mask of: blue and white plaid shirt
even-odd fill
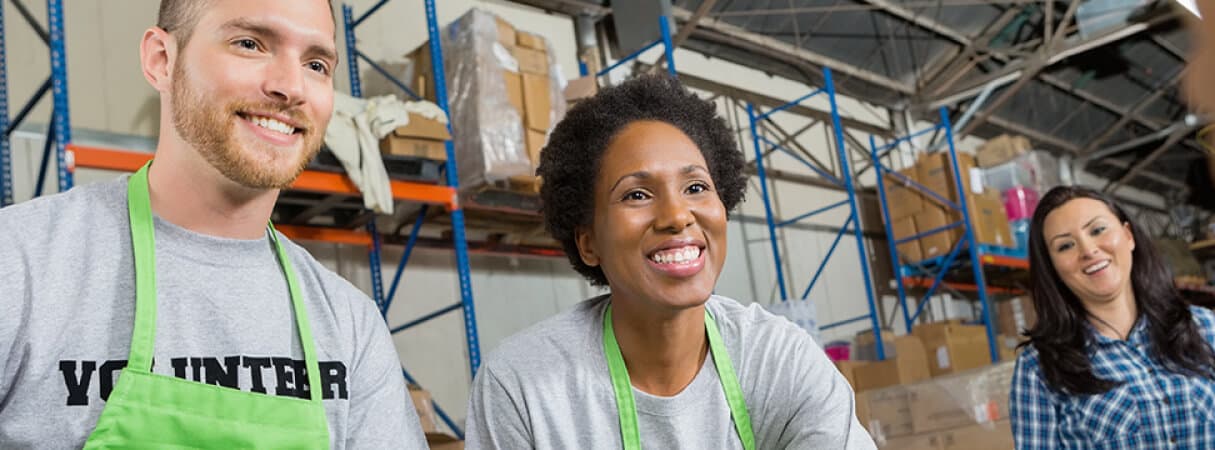
[[[1040,368],[1039,355],[1032,346],[1027,347],[1018,358],[1010,392],[1010,418],[1017,449],[1048,449],[1071,448],[1098,449],[1215,449],[1215,380],[1190,377],[1168,371],[1151,355],[1145,320],[1139,320],[1125,341],[1106,338],[1088,327],[1095,337],[1087,346],[1094,373],[1098,378],[1121,381],[1122,385],[1103,394],[1091,395],[1067,395],[1047,387]],[[1209,344],[1215,346],[1215,312],[1197,307],[1191,307],[1194,319]]]

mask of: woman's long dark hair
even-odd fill
[[[1119,385],[1116,381],[1098,378],[1093,372],[1091,362],[1086,353],[1086,345],[1092,338],[1087,325],[1089,314],[1077,297],[1063,282],[1054,268],[1042,229],[1047,215],[1069,201],[1078,198],[1094,199],[1103,202],[1122,223],[1129,224],[1136,245],[1132,253],[1131,282],[1139,317],[1146,320],[1151,351],[1169,370],[1194,376],[1215,378],[1215,355],[1195,324],[1187,304],[1175,287],[1170,270],[1165,266],[1147,234],[1129,218],[1125,211],[1104,194],[1089,188],[1077,186],[1061,186],[1050,190],[1041,200],[1032,218],[1029,247],[1032,293],[1038,323],[1025,333],[1031,339],[1024,345],[1033,345],[1039,354],[1040,365],[1045,381],[1052,389],[1071,394],[1101,394]]]

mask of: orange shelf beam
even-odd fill
[[[78,167],[107,170],[135,172],[154,156],[149,153],[81,146],[72,144],[66,148],[73,153],[75,163],[72,170]],[[445,186],[391,180],[390,185],[394,199],[429,204],[442,205],[454,210],[459,208],[458,197],[455,189]],[[335,194],[361,195],[361,192],[345,174],[306,170],[296,180],[290,189]]]
[[[932,286],[933,279],[924,277],[904,277],[904,285],[908,287],[928,288]],[[994,286],[988,285],[986,290],[990,293],[998,294],[1021,295],[1027,294],[1024,290]],[[941,285],[947,286],[957,291],[972,292],[977,292],[978,288],[975,284],[968,283],[942,282]]]
[[[275,225],[275,228],[290,239],[296,241],[315,241],[364,246],[372,246],[372,236],[364,231],[319,227],[280,225]]]
[[[1017,258],[988,254],[981,254],[980,261],[983,265],[1004,267],[1029,270],[1029,261],[1026,259]]]

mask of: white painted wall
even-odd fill
[[[155,93],[143,80],[138,67],[138,42],[144,29],[154,22],[156,0],[72,0],[67,9],[69,72],[73,127],[124,136],[144,136],[127,142],[129,148],[151,149],[159,113]],[[562,260],[473,256],[472,278],[482,352],[491,352],[503,338],[595,294]],[[460,317],[457,312],[394,337],[402,362],[454,417],[463,419],[469,378]],[[734,220],[729,229],[729,256],[717,292],[747,303],[778,301],[767,227]],[[389,315],[389,325],[398,325],[459,300],[453,258],[449,252],[419,250],[410,262]],[[422,0],[397,0],[389,3],[359,29],[360,49],[375,60],[391,60],[415,48],[426,39]],[[444,0],[438,7],[440,23],[448,23],[476,5],[501,15],[521,29],[542,34],[550,40],[566,77],[576,76],[575,47],[571,20],[502,1]],[[810,297],[817,305],[822,323],[867,313],[855,241],[849,235],[843,240]],[[680,71],[780,98],[794,99],[810,91],[810,87],[679,49],[675,57]],[[46,76],[47,52],[10,7],[5,22],[8,41],[10,92],[23,101]],[[833,240],[835,234],[785,228],[781,234],[787,281],[796,296],[801,294]],[[32,115],[30,130],[14,139],[17,199],[30,198],[42,143],[41,126],[49,115],[49,97]],[[778,216],[791,217],[844,199],[841,193],[776,181],[773,185],[774,207]],[[307,244],[319,259],[366,291],[370,291],[370,274],[364,249],[327,244]],[[889,122],[884,110],[847,98],[838,99],[843,115],[884,126]],[[826,128],[820,123],[797,140],[824,162],[833,159]],[[754,155],[744,112],[719,101],[723,114],[741,126],[739,137],[749,161]],[[740,215],[763,218],[764,212],[757,180],[753,179]],[[785,155],[775,155],[768,164],[788,172],[813,173]],[[823,335],[825,341],[842,338],[869,327],[867,322],[841,327]],[[384,254],[384,283],[389,283],[401,249],[389,247]],[[773,118],[790,132],[804,126],[805,119],[785,114]],[[77,173],[78,184],[113,177],[113,173],[83,170]],[[819,216],[811,222],[842,226],[841,210]],[[344,59],[336,79],[337,90],[348,91]],[[354,0],[356,15],[369,8],[374,0]],[[826,98],[819,96],[807,104],[826,109]],[[31,1],[35,14],[45,21],[43,6]],[[966,139],[959,147],[972,150],[980,142]],[[871,187],[874,181],[871,170],[860,182]],[[656,51],[641,58],[651,62],[659,56]],[[375,77],[364,64],[364,80]],[[879,242],[876,252],[886,253],[885,243]],[[88,140],[84,133],[77,133],[78,140]]]

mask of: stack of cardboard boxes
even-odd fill
[[[941,228],[961,219],[961,213],[941,201],[959,202],[957,191],[959,184],[966,196],[973,232],[978,243],[1004,247],[1013,247],[1013,237],[1002,202],[998,193],[988,191],[983,187],[982,174],[977,168],[974,156],[958,152],[958,166],[962,180],[955,180],[948,152],[923,154],[914,166],[886,176],[884,181],[890,220],[895,239],[902,239]],[[947,254],[962,235],[961,228],[954,228],[946,231],[932,234],[897,247],[904,261],[914,262]],[[911,182],[918,183],[937,195],[930,195],[912,186]]]
[[[457,156],[463,189],[477,189],[488,184],[507,184],[515,188],[531,192],[538,191],[539,180],[534,176],[540,153],[551,127],[564,115],[565,101],[553,76],[556,72],[546,40],[539,35],[516,29],[513,25],[486,11],[473,9],[444,29],[442,44]],[[435,91],[429,43],[425,43],[407,55],[413,70],[408,82],[413,90],[425,99],[434,101]]]
[[[1002,363],[991,366],[986,329],[981,326],[963,324],[957,320],[916,325],[910,335],[884,338],[887,357],[884,361],[837,361],[836,365],[855,390],[857,417],[883,449],[996,449],[1013,448],[1007,421],[1007,400],[1014,352],[1002,352]],[[860,334],[854,343],[858,354],[866,354],[874,344],[873,334]]]

